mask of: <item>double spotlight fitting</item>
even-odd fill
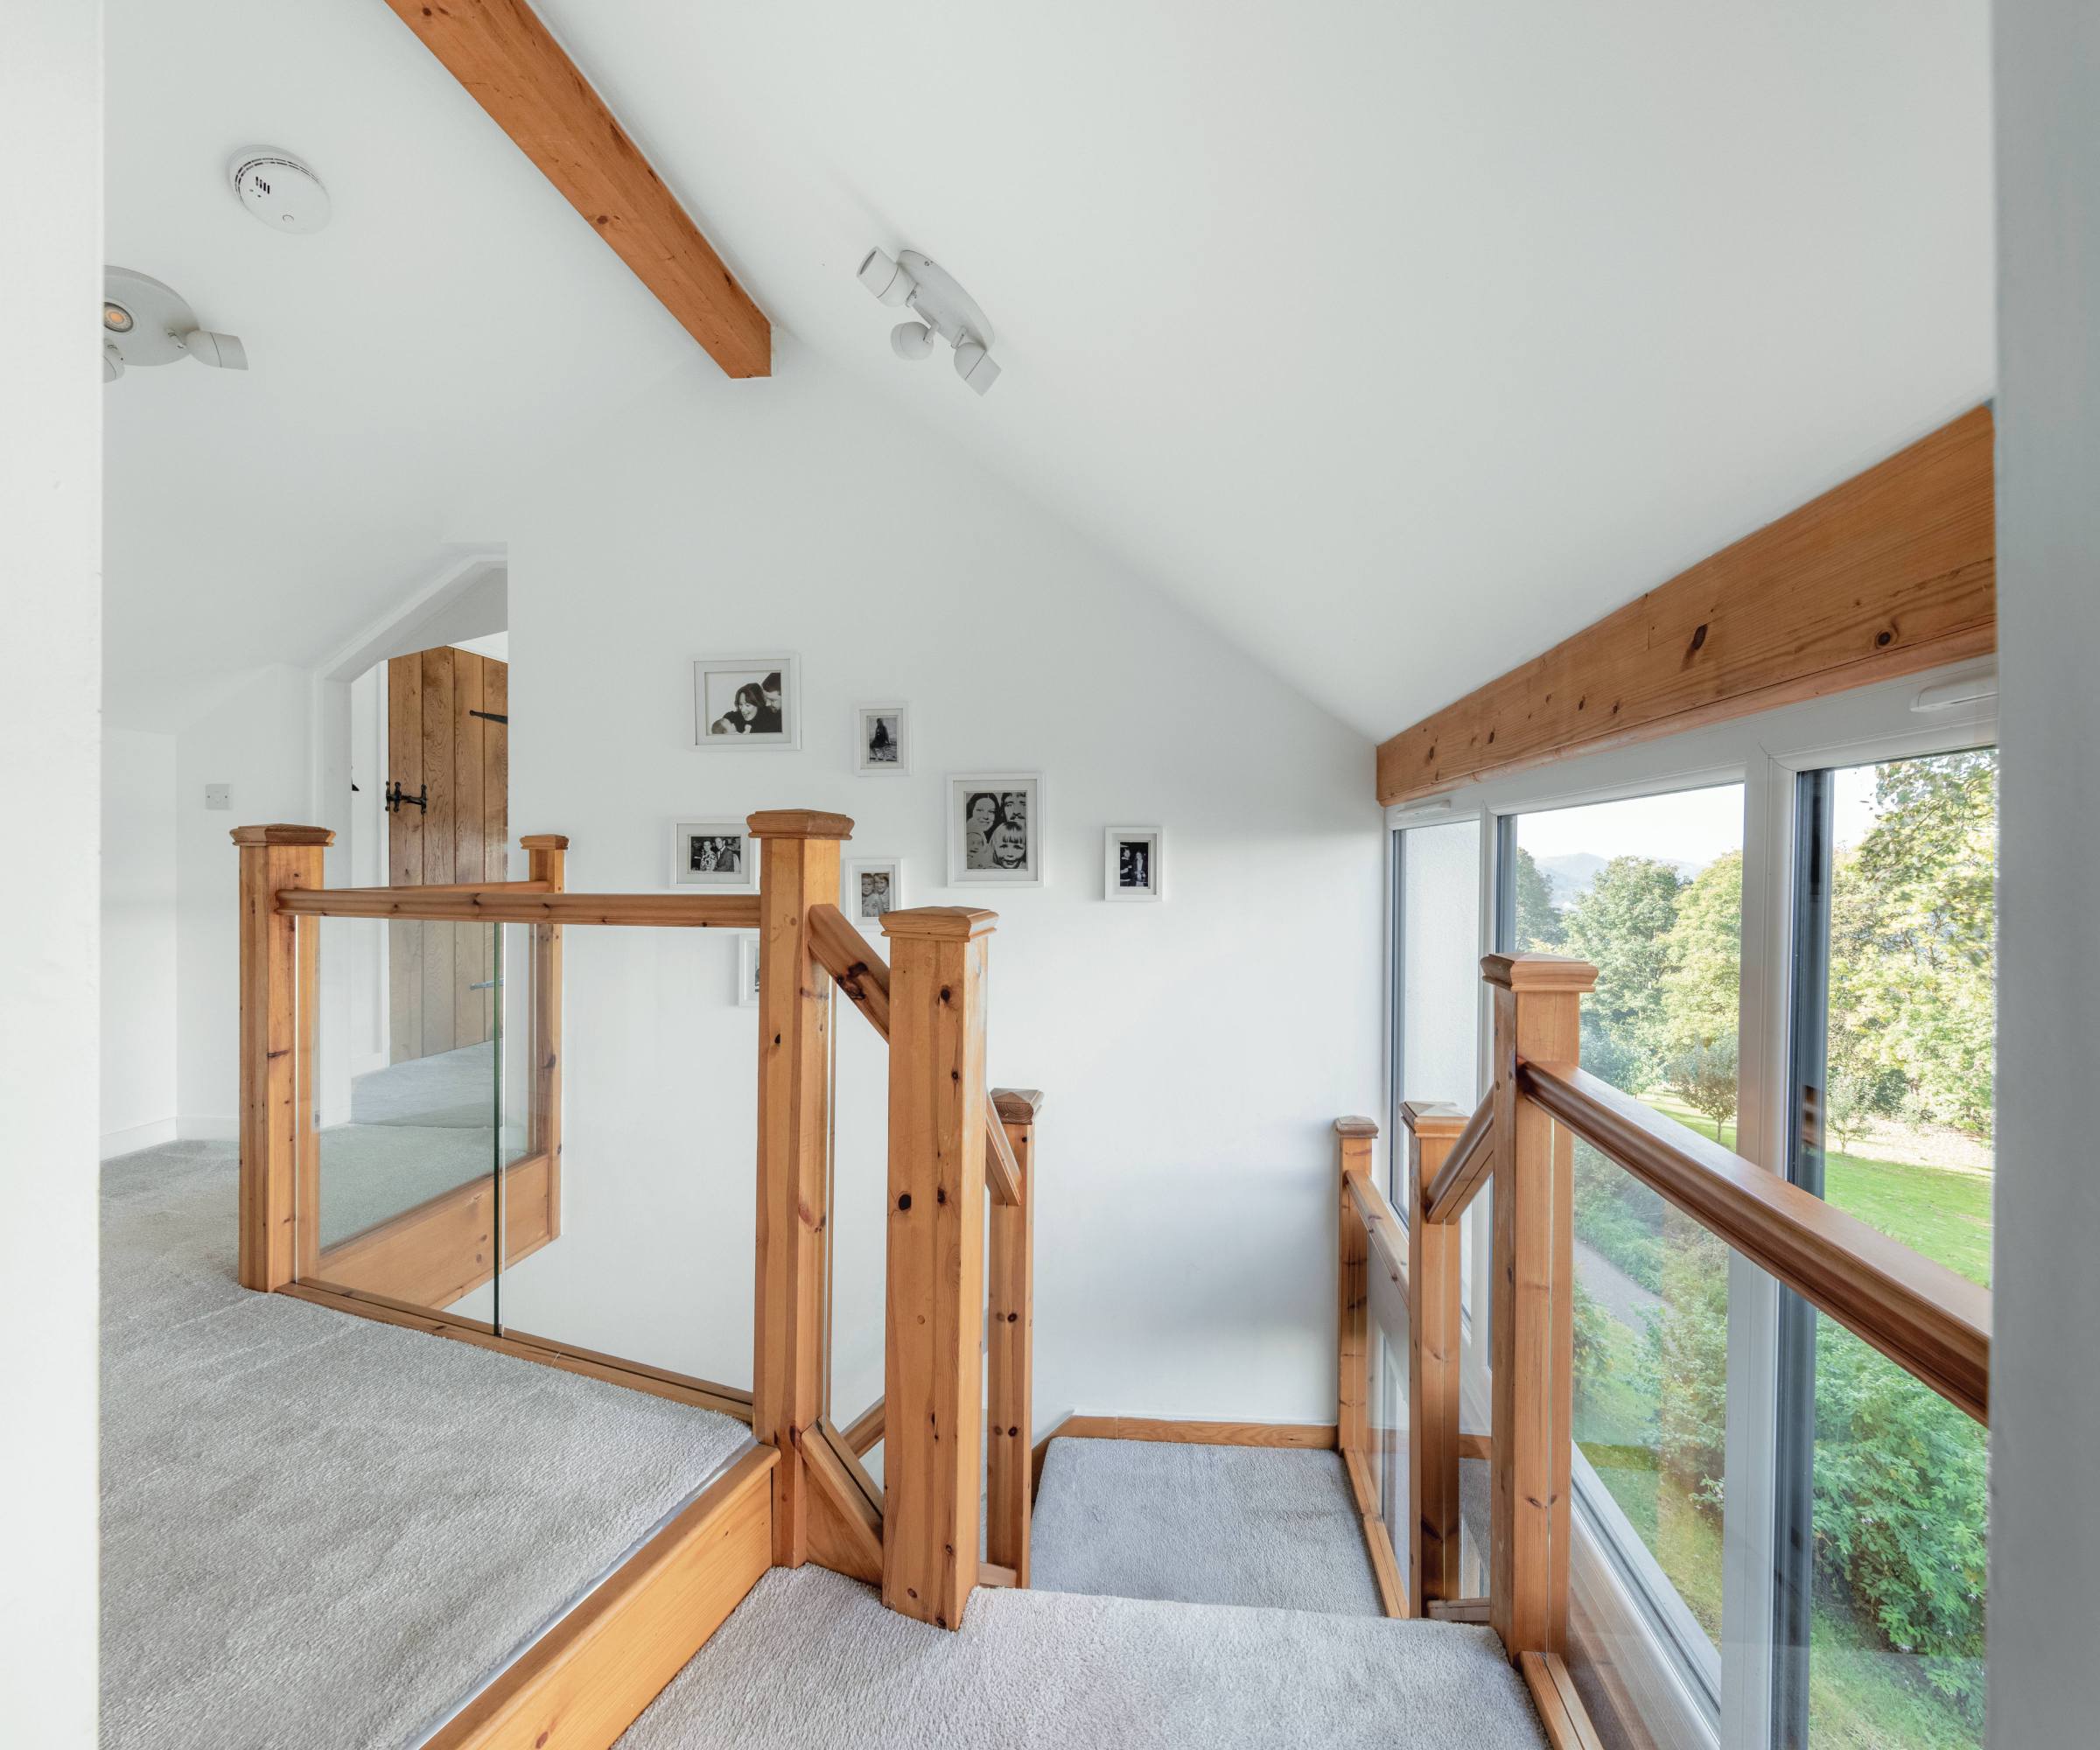
[[[878,248],[871,250],[859,266],[858,278],[883,304],[911,309],[916,319],[903,321],[891,331],[891,349],[900,359],[917,361],[931,355],[936,337],[953,346],[956,374],[978,395],[985,395],[1000,374],[1000,367],[988,352],[993,339],[990,326],[979,307],[948,273],[919,252],[906,249],[894,260]]]

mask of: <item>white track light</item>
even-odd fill
[[[954,362],[957,375],[979,396],[986,394],[1000,374],[1000,367],[990,358],[984,346],[974,340],[967,337],[955,348]]]
[[[935,336],[933,329],[916,320],[900,324],[892,329],[891,336],[892,350],[899,358],[909,360],[923,360],[931,354]]]
[[[113,343],[105,342],[102,349],[103,368],[103,382],[108,382],[116,381],[123,374],[125,367],[122,358]]]
[[[905,305],[915,288],[914,279],[897,262],[878,249],[872,249],[864,260],[858,270],[858,278],[881,303],[893,307]]]
[[[244,347],[237,337],[200,329],[189,331],[176,337],[188,354],[200,364],[217,368],[244,370],[248,368]]]
[[[898,358],[920,360],[930,354],[935,336],[955,347],[956,373],[980,396],[985,394],[1000,375],[1000,367],[988,354],[993,340],[991,326],[979,306],[949,274],[918,251],[905,250],[894,260],[878,248],[870,250],[858,269],[858,278],[883,304],[909,308],[916,318],[892,327],[890,346]]]

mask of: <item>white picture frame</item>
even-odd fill
[[[854,770],[859,775],[908,775],[911,769],[911,738],[908,704],[901,703],[864,703],[855,704],[853,716]]]
[[[739,1007],[755,1007],[759,1001],[760,961],[760,937],[756,932],[739,932],[738,937],[736,1003]]]
[[[669,885],[678,890],[752,894],[759,891],[758,848],[745,821],[737,819],[677,820],[671,823]],[[725,854],[733,866],[724,866]]]
[[[873,940],[879,934],[881,916],[886,912],[903,908],[903,859],[896,858],[871,858],[852,859],[844,864],[842,881],[841,910],[863,934]],[[875,911],[868,909],[872,901],[878,898],[885,900]],[[876,884],[883,884],[885,892],[879,895],[870,889]]]
[[[1157,902],[1165,898],[1164,830],[1158,826],[1110,827],[1104,830],[1103,898],[1112,902]]]
[[[704,657],[693,660],[693,732],[695,747],[716,749],[799,748],[801,745],[801,691],[799,658],[791,653],[757,655]],[[777,696],[769,682],[777,682]]]
[[[1035,887],[1044,885],[1046,835],[1041,774],[1008,772],[949,774],[944,786],[948,884],[952,886]],[[985,795],[992,799],[991,818],[980,822]],[[1018,848],[1018,861],[1008,860]]]

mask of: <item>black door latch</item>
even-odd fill
[[[396,780],[390,784],[384,794],[385,808],[391,813],[398,813],[404,806],[412,805],[427,813],[428,804],[427,781],[416,795],[408,794],[401,783]]]

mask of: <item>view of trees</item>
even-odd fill
[[[1872,1136],[1990,1138],[1992,1118],[1996,760],[1984,751],[1873,767],[1872,824],[1833,864],[1827,1138],[1831,1152],[1829,1195],[1842,1204],[1855,1171],[1879,1200],[1858,1213],[1975,1276],[1988,1242],[1951,1253],[1935,1238],[1975,1220],[1935,1167],[1875,1157]],[[1985,1504],[1983,1431],[1828,1320],[1817,1321],[1814,1518],[1816,1591],[1810,1699],[1817,1746],[1956,1746],[1981,1742]],[[1578,1440],[1696,1617],[1718,1642],[1727,1322],[1726,1248],[1586,1146],[1576,1147]],[[1742,856],[1732,851],[1686,877],[1675,864],[1628,855],[1606,862],[1586,889],[1557,908],[1548,877],[1521,848],[1514,876],[1519,946],[1583,956],[1599,967],[1597,992],[1584,1004],[1584,1067],[1732,1146],[1736,1103]]]

